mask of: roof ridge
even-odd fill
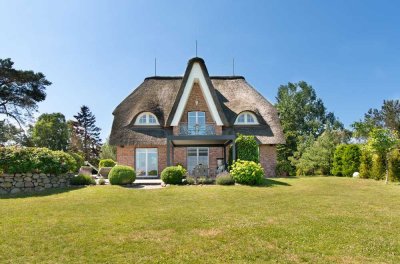
[[[147,77],[143,80],[176,80],[183,79],[183,76],[150,76],[148,77]],[[224,80],[230,80],[241,79],[245,80],[245,77],[243,76],[235,76],[225,75],[227,76],[221,75],[217,75],[219,76],[212,76],[208,77],[211,79]]]

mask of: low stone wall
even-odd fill
[[[42,191],[46,189],[55,188],[61,188],[69,186],[70,179],[75,176],[73,174],[55,175],[40,174],[28,173],[18,174],[13,175],[7,174],[0,174],[0,194],[6,194],[11,193],[11,194],[23,192],[31,192]]]

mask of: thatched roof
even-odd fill
[[[114,119],[110,139],[110,143],[114,145],[133,145],[137,144],[158,145],[166,145],[165,139],[166,135],[171,133],[172,129],[169,125],[176,108],[176,99],[180,97],[184,83],[184,77],[149,77],[126,98],[117,106],[113,113]],[[223,112],[224,126],[224,134],[233,132],[238,133],[255,135],[258,141],[263,144],[277,144],[284,143],[284,138],[277,112],[273,105],[267,101],[264,97],[248,84],[244,78],[240,76],[211,76],[208,80],[215,97],[219,103],[218,110]],[[156,115],[160,124],[157,128],[153,127],[139,127],[133,125],[136,117],[143,112],[151,112]],[[260,125],[244,126],[240,126],[234,125],[237,115],[244,111],[250,111],[256,114]],[[189,61],[188,69],[195,62],[200,62],[203,66],[203,71],[207,71],[203,59],[196,58]]]

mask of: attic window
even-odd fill
[[[158,121],[155,115],[149,112],[144,112],[139,115],[136,120],[135,125],[159,125]]]
[[[249,112],[244,112],[240,113],[235,122],[235,124],[239,125],[254,124],[258,124],[256,116],[253,113]]]

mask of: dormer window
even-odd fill
[[[155,115],[149,112],[144,112],[139,115],[136,120],[135,125],[159,125],[158,121]]]
[[[256,117],[253,113],[249,112],[243,112],[241,113],[240,113],[235,122],[236,125],[243,125],[254,124],[258,124],[257,118]]]

